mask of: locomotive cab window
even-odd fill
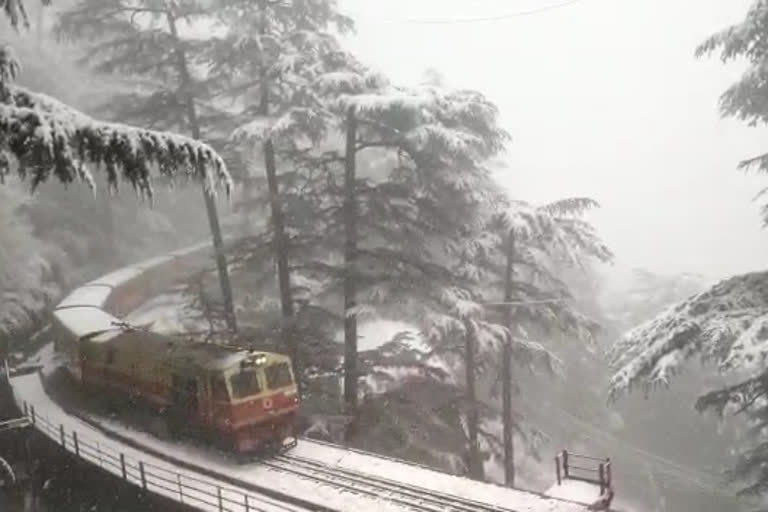
[[[214,401],[229,401],[229,394],[223,377],[214,377],[211,379],[212,395]]]
[[[254,369],[242,369],[239,373],[235,374],[230,377],[230,382],[232,389],[233,398],[238,399],[255,395],[261,392],[261,388],[258,377],[258,371]]]
[[[293,381],[289,366],[287,363],[278,363],[270,366],[265,369],[268,386],[271,389],[276,389],[292,385]]]

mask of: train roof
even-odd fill
[[[193,341],[182,341],[173,343],[169,356],[179,363],[211,371],[223,371],[238,365],[244,361],[261,356],[272,358],[277,355],[273,353],[218,344]]]
[[[172,335],[141,329],[122,331],[113,328],[110,332],[98,334],[89,340],[95,345],[107,344],[115,347],[119,354],[121,350],[138,350],[151,353],[177,366],[209,371],[223,371],[239,365],[242,361],[253,360],[262,357],[266,358],[266,362],[276,359],[283,359],[288,357],[281,354],[242,347],[198,341],[181,335]]]

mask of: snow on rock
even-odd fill
[[[707,290],[671,307],[655,318],[629,331],[611,350],[612,364],[617,370],[612,379],[610,388],[612,396],[631,389],[634,384],[641,384],[646,390],[652,386],[666,385],[686,360],[697,355],[705,362],[716,362],[721,371],[760,371],[768,358],[768,272],[759,272],[734,277],[721,282]]]

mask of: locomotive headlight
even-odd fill
[[[255,364],[259,366],[265,364],[266,362],[266,356],[263,354],[261,354],[255,358]]]

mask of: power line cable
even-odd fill
[[[415,18],[395,20],[382,20],[385,22],[392,23],[415,24],[460,24],[502,21],[520,17],[534,15],[566,7],[580,2],[583,0],[567,0],[559,3],[527,10],[497,15],[468,18]]]

